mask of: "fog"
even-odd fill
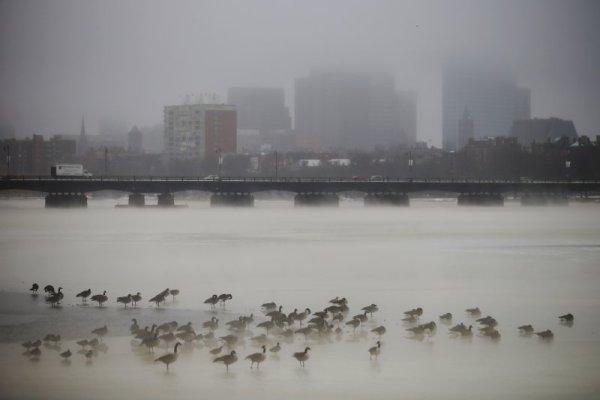
[[[418,139],[439,145],[441,141],[441,67],[450,59],[467,60],[472,63],[498,64],[514,69],[519,85],[532,89],[532,115],[538,117],[554,116],[574,120],[580,134],[597,135],[600,122],[597,106],[600,102],[600,3],[592,1],[241,1],[4,1],[0,2],[0,123],[13,125],[19,137],[35,133],[47,135],[78,132],[82,114],[86,116],[89,132],[95,134],[104,120],[123,121],[124,125],[150,126],[162,121],[162,106],[176,104],[187,94],[216,93],[225,102],[227,88],[235,86],[272,86],[285,88],[287,104],[293,110],[293,79],[306,75],[313,67],[375,67],[388,69],[394,74],[397,88],[417,91],[418,98]]]
[[[115,200],[91,200],[86,210],[43,209],[43,199],[5,200],[0,204],[0,262],[3,277],[0,293],[0,393],[6,398],[123,398],[176,398],[278,399],[298,395],[312,399],[417,398],[464,399],[476,395],[492,399],[530,399],[597,398],[600,336],[598,310],[600,214],[596,204],[573,203],[569,207],[529,208],[512,201],[498,208],[458,207],[454,201],[414,200],[409,208],[365,208],[360,201],[344,200],[338,209],[295,209],[290,201],[257,201],[254,209],[211,208],[207,202],[186,201],[187,209],[114,209],[128,199]],[[274,300],[288,313],[295,309],[322,310],[335,295],[348,298],[348,320],[368,304],[376,303],[380,309],[357,331],[342,323],[343,334],[288,338],[270,331],[267,344],[281,341],[282,351],[251,371],[246,355],[260,350],[249,338],[266,332],[256,324],[267,319],[259,305]],[[202,323],[215,316],[221,320],[216,338],[231,333],[225,323],[253,313],[255,319],[236,348],[240,358],[227,372],[223,365],[215,364],[208,350],[219,345],[206,339],[186,344],[169,372],[153,360],[168,351],[162,344],[153,355],[129,334],[132,317],[142,326],[176,321],[181,325],[191,321],[197,333],[208,334]],[[475,318],[464,311],[475,306],[497,319],[501,339],[483,338]],[[416,325],[402,320],[405,310],[423,307],[420,323],[436,321],[437,331],[416,337],[405,330]],[[91,331],[107,324],[108,333],[95,355],[88,360],[74,341],[93,338]],[[60,345],[40,345],[40,357],[25,355],[21,342],[43,338],[47,333],[61,334]],[[63,287],[64,299],[58,308],[46,304],[42,288],[47,284]],[[108,301],[101,308],[90,300],[85,306],[75,294],[89,287],[94,294],[107,290]],[[379,325],[387,327],[378,359],[369,360],[368,350],[379,338],[370,330]],[[179,295],[156,307],[149,298],[166,287],[181,289]],[[143,297],[137,308],[124,308],[115,297],[139,290]],[[531,323],[536,331],[553,330],[553,341],[518,333],[518,326]],[[232,293],[233,299],[213,310],[202,302],[213,293]],[[463,321],[478,333],[463,338],[449,335],[448,328]],[[313,349],[304,369],[291,356],[308,344]],[[573,324],[561,324],[558,316],[569,312],[576,316]],[[59,353],[69,348],[73,353],[70,362],[61,361]],[[32,282],[41,284],[37,298],[28,293]],[[445,323],[437,317],[449,311],[454,315],[451,323]]]

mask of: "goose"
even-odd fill
[[[215,306],[218,302],[218,296],[215,294],[212,295],[212,296],[204,301],[204,304],[210,304],[211,308],[214,308]]]
[[[60,342],[61,338],[60,335],[51,334],[47,334],[44,338],[43,340],[46,342],[52,342],[56,344],[56,343]]]
[[[219,346],[219,347],[214,348],[209,351],[210,353],[210,354],[214,355],[218,355],[222,350],[223,346]]]
[[[539,332],[535,332],[536,335],[543,339],[549,339],[553,338],[554,335],[552,331],[548,329],[549,330]]]
[[[305,361],[309,359],[309,356],[308,351],[312,349],[310,347],[306,347],[304,351],[302,352],[297,352],[293,354],[293,357],[297,359],[302,367],[306,366],[305,365]]]
[[[165,364],[167,372],[169,371],[169,365],[177,360],[178,356],[177,350],[181,343],[177,342],[174,346],[174,352],[172,353],[168,353],[154,360],[154,362],[158,362],[159,361]]]
[[[91,358],[92,359],[94,355],[94,351],[93,350],[89,350],[84,353],[86,354],[84,354],[88,362],[91,362]]]
[[[40,351],[39,347],[34,347],[34,348],[30,350],[28,354],[34,358],[38,358],[41,354],[41,349]]]
[[[496,319],[490,316],[485,316],[487,317],[480,318],[475,321],[483,325],[486,325],[492,327],[497,326],[498,323],[497,323]]]
[[[247,325],[252,323],[253,321],[254,323],[254,317],[252,312],[250,315],[251,316],[242,316],[241,318]]]
[[[418,326],[410,328],[408,328],[405,330],[412,333],[415,335],[420,335],[424,334],[425,330],[425,327],[422,325],[418,325]]]
[[[220,337],[220,338],[226,345],[229,348],[233,347],[238,341],[238,337],[235,335],[230,335],[232,334],[228,335]]]
[[[296,314],[295,319],[296,320],[300,322],[300,325],[302,325],[302,321],[303,321],[311,314],[311,310],[308,308],[306,308],[303,312]]]
[[[380,337],[384,334],[386,333],[386,328],[383,326],[379,326],[375,328],[370,331],[373,332],[377,334]]]
[[[276,345],[270,348],[269,351],[275,354],[277,354],[281,349],[280,343],[278,342],[277,341]]]
[[[82,339],[84,340],[80,340],[76,342],[78,345],[82,347],[82,349],[89,345],[89,341],[86,339]]]
[[[314,316],[322,319],[326,319],[328,316],[328,312],[326,311],[318,311],[313,313]]]
[[[72,354],[69,348],[68,350],[61,353],[60,354],[61,357],[66,360],[70,358]]]
[[[480,311],[479,307],[474,307],[476,308],[469,308],[465,310],[466,312],[472,316],[477,316],[481,315],[481,311]]]
[[[355,319],[349,320],[351,321],[346,322],[346,325],[352,326],[355,333],[357,327],[361,324],[359,320]]]
[[[489,328],[491,329],[483,331],[482,334],[483,336],[488,337],[494,340],[495,340],[499,339],[501,335],[500,335],[499,331],[492,327]]]
[[[29,340],[27,341],[22,343],[21,345],[24,347],[28,350],[32,347],[32,343],[31,340]]]
[[[42,343],[42,341],[38,339],[36,340],[35,341],[31,343],[31,347],[39,347]]]
[[[137,319],[133,318],[132,320],[131,318],[132,324],[130,327],[130,333],[133,334],[137,333],[139,330],[140,329],[137,322]]]
[[[44,292],[48,294],[54,294],[55,292],[55,290],[53,286],[51,285],[46,285],[44,288]]]
[[[159,344],[158,333],[155,333],[151,336],[147,337],[143,339],[140,345],[142,346],[142,345],[147,347],[150,353],[154,353],[154,348],[158,346]]]
[[[57,292],[50,295],[45,301],[51,305],[51,307],[55,307],[60,304],[60,302],[63,298],[64,296],[61,291],[63,287],[59,287]]]
[[[238,360],[235,350],[232,350],[230,354],[224,355],[220,357],[214,358],[213,363],[219,362],[223,362],[226,367],[227,373],[228,371],[228,366],[234,363]]]
[[[173,322],[177,323],[174,321],[170,322],[166,322],[162,324],[157,327],[157,331],[171,332],[172,330],[172,322]]]
[[[88,297],[91,295],[91,289],[86,289],[88,290],[84,290],[77,294],[76,297],[81,297],[82,301],[82,302],[86,302]]]
[[[301,328],[295,331],[295,333],[297,333],[304,334],[305,338],[306,341],[309,334],[310,336],[311,332],[312,334],[313,328],[309,326],[307,327]]]
[[[266,335],[265,334],[261,334],[250,338],[253,344],[254,343],[258,345],[264,345],[267,341],[268,340]]]
[[[340,306],[336,305],[332,305],[327,307],[323,310],[325,311],[332,314],[333,315],[338,313],[341,312],[342,308]]]
[[[175,336],[180,339],[186,342],[187,343],[189,343],[195,340],[198,336],[193,329],[192,330],[186,331],[182,331],[176,334]]]
[[[461,335],[462,336],[466,336],[471,334],[472,332],[472,327],[470,324],[468,328],[462,323],[461,323],[449,329],[450,333],[457,333]]]
[[[415,319],[423,314],[423,309],[420,307],[418,307],[405,312],[404,313],[405,315],[415,318]]]
[[[32,295],[37,295],[37,292],[39,288],[39,285],[37,283],[33,283],[30,289],[29,289],[32,293]]]
[[[347,303],[347,299],[345,297],[341,298],[337,297],[336,298],[329,301],[331,303],[336,304],[341,306],[342,305]]]
[[[227,300],[231,300],[233,298],[231,294],[222,294],[218,296],[218,301],[222,302],[221,303],[221,306],[224,307]]]
[[[280,305],[278,309],[279,310],[274,310],[266,313],[265,316],[270,317],[273,319],[283,314],[282,311],[283,306]]]
[[[180,292],[179,289],[171,289],[169,292],[169,294],[173,297],[173,301],[175,300],[175,296],[179,295]]]
[[[241,316],[236,320],[228,321],[226,324],[229,328],[230,329],[234,331],[244,331],[246,327],[246,323],[243,317]]]
[[[102,293],[104,294],[97,294],[91,297],[91,300],[99,303],[99,307],[102,307],[102,304],[108,300],[108,298],[106,295],[106,290]]]
[[[129,304],[132,300],[132,296],[133,295],[129,294],[126,296],[118,297],[117,300],[118,303],[120,303],[124,304],[124,308],[126,309],[128,303]]]
[[[202,326],[205,328],[207,328],[212,331],[218,329],[218,324],[219,320],[215,317],[213,316],[210,321],[207,321],[203,322]]]
[[[367,314],[368,312],[366,311],[362,314],[357,314],[352,318],[358,320],[361,324],[367,321],[368,319]]]
[[[533,325],[522,325],[517,328],[520,332],[525,334],[529,334],[533,333],[534,329],[532,326]]]
[[[426,330],[430,332],[432,332],[436,330],[436,324],[434,321],[430,321],[430,322],[423,324],[420,325]]]
[[[571,322],[575,319],[574,318],[573,314],[569,313],[564,315],[559,316],[559,318],[561,321],[562,322]]]
[[[173,332],[169,332],[165,334],[159,336],[158,339],[163,341],[168,345],[175,341],[177,338]]]
[[[160,303],[165,301],[165,295],[163,295],[163,292],[161,292],[150,299],[149,302],[153,302],[156,303],[157,308],[160,307]]]
[[[91,331],[91,333],[97,335],[101,340],[108,332],[107,325],[102,326]]]
[[[345,318],[344,314],[340,312],[332,317],[332,321],[336,321],[338,324],[344,320]]]
[[[272,321],[265,321],[263,322],[256,325],[256,326],[260,328],[265,328],[268,335],[269,330],[273,328],[275,325],[276,324]]]
[[[277,306],[275,302],[269,302],[261,305],[261,308],[266,311],[276,310]]]
[[[379,310],[377,305],[376,304],[372,304],[368,306],[362,308],[362,310],[370,314],[371,318],[373,313],[378,311]]]
[[[252,369],[255,362],[257,365],[257,369],[259,369],[260,365],[261,362],[265,361],[266,357],[266,346],[262,345],[263,352],[252,353],[245,358],[251,360],[251,369]]]
[[[184,331],[188,332],[193,331],[192,322],[190,321],[187,322],[189,323],[179,326],[177,329],[178,332]]]
[[[142,299],[141,293],[139,292],[136,293],[136,294],[132,296],[133,306],[135,307],[137,306],[137,302],[140,302]]]
[[[377,341],[375,346],[372,347],[368,350],[370,354],[370,358],[371,360],[374,355],[376,360],[381,352],[381,345],[380,341]]]
[[[92,348],[96,348],[99,344],[100,343],[97,337],[92,339],[88,341],[88,346],[90,346]]]
[[[452,319],[452,314],[450,313],[446,313],[444,314],[439,316],[439,319],[445,321],[451,321]]]

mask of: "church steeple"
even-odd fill
[[[78,155],[83,156],[87,152],[88,148],[88,143],[85,131],[85,122],[83,114],[82,116],[81,127],[79,140],[78,142],[77,151]]]

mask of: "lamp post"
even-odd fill
[[[105,147],[104,152],[104,175],[107,176],[108,174],[108,149],[109,148]]]
[[[10,144],[9,146],[8,144],[4,146],[4,149],[6,153],[6,162],[7,166],[6,175],[7,179],[10,174],[10,163],[11,159],[10,152]]]
[[[571,166],[571,161],[567,160],[565,161],[566,177],[568,182],[570,179],[569,174],[569,170]]]
[[[278,176],[278,154],[276,150],[275,152],[275,177],[277,180]]]
[[[222,171],[223,159],[221,147],[216,150],[218,166],[218,173],[219,177],[221,177]]]
[[[408,159],[409,175],[409,179],[412,180],[413,170],[412,172],[413,168],[414,161],[412,157],[412,153],[410,152],[408,153],[409,157]]]

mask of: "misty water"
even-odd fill
[[[459,207],[451,200],[413,200],[409,208],[366,208],[359,202],[346,200],[336,209],[296,209],[289,201],[258,201],[253,209],[214,209],[205,202],[187,201],[188,209],[130,209],[113,207],[127,200],[90,200],[87,210],[46,210],[41,199],[0,201],[0,375],[0,398],[311,398],[315,399],[414,398],[598,398],[600,391],[600,205],[574,203],[566,207],[525,207],[509,202],[498,208]],[[296,309],[322,310],[336,296],[348,298],[349,318],[373,302],[381,310],[355,332],[344,324],[344,334],[326,339],[308,338],[312,351],[304,369],[290,354],[303,350],[307,342],[301,334],[289,342],[270,336],[270,342],[282,341],[279,357],[269,356],[257,371],[243,357],[260,349],[248,341],[236,348],[241,359],[226,372],[222,364],[213,364],[208,346],[185,346],[167,374],[164,365],[151,361],[168,350],[160,347],[154,356],[139,348],[128,332],[133,317],[143,326],[175,320],[182,324],[191,321],[198,332],[206,333],[200,324],[215,315],[222,321],[216,336],[226,335],[225,322],[253,312],[252,336],[265,332],[253,325],[264,320],[259,305],[274,300],[288,313]],[[479,326],[464,310],[475,306],[498,320],[501,339],[494,341],[479,335],[459,339],[448,335],[448,327],[461,322]],[[70,363],[61,362],[58,349],[42,345],[39,360],[23,355],[22,341],[42,339],[48,333],[62,334],[61,351],[70,348],[73,353]],[[422,306],[421,322],[436,321],[436,334],[413,338],[406,330],[403,311]],[[109,331],[102,350],[88,362],[74,341],[93,337],[90,330],[107,324]],[[33,282],[63,287],[65,295],[61,307],[54,309],[28,291]],[[94,294],[106,290],[109,300],[103,309],[92,303],[82,307],[75,294],[89,287]],[[378,360],[370,360],[368,350],[378,338],[369,330],[379,325],[387,326]],[[180,295],[157,308],[147,300],[167,287],[180,289]],[[140,291],[144,298],[137,309],[122,309],[115,297]],[[214,293],[232,293],[233,299],[215,312],[202,302]],[[553,341],[518,334],[517,326],[531,323],[536,331],[553,330]],[[574,313],[573,325],[560,324],[558,315]],[[452,324],[439,323],[438,315],[452,312]]]

